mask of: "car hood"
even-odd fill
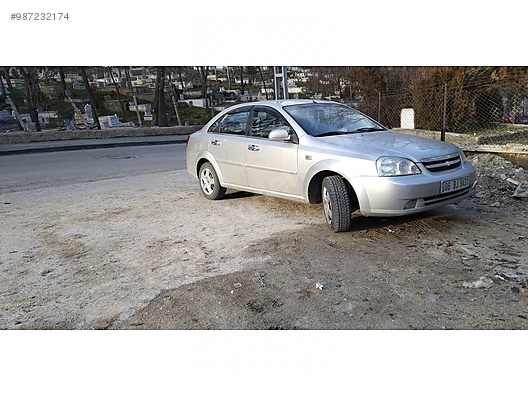
[[[381,156],[402,156],[419,162],[423,159],[457,152],[456,146],[445,142],[393,131],[381,131],[379,132],[371,132],[356,134],[329,136],[315,139],[320,140],[325,143],[336,146],[363,157],[377,158]]]

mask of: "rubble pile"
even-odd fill
[[[477,155],[468,156],[468,160],[476,167],[478,176],[478,182],[474,193],[474,197],[480,200],[482,204],[487,204],[494,207],[498,207],[506,204],[510,205],[517,201],[525,201],[521,198],[528,198],[528,172],[523,168],[515,165],[509,161],[497,155],[491,154],[475,154]]]

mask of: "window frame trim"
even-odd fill
[[[279,111],[274,108],[269,106],[262,105],[256,104],[258,105],[252,106],[251,116],[249,122],[248,121],[247,136],[250,138],[257,139],[270,140],[267,138],[251,135],[251,129],[253,122],[254,114],[260,110],[266,112],[275,117],[284,123],[289,129],[290,134],[296,136],[289,142],[297,144],[298,138],[294,128],[292,126],[287,120]]]
[[[252,114],[253,106],[244,106],[227,112],[222,116],[217,119],[210,127],[207,132],[213,134],[220,134],[232,136],[248,136],[248,128],[250,124],[249,120],[252,119]],[[238,113],[242,113],[245,112],[250,112],[246,121],[246,125],[243,134],[228,133],[220,131],[220,127],[222,123],[228,115],[233,115]],[[211,130],[212,126],[217,122],[219,122],[216,130]]]

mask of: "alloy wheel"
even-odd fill
[[[323,187],[323,205],[325,217],[328,224],[331,225],[332,223],[332,205],[328,190],[326,187]]]
[[[202,190],[203,190],[205,194],[210,195],[214,192],[214,177],[210,169],[206,168],[205,167],[202,171],[200,179]]]

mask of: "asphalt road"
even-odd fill
[[[83,150],[0,156],[0,193],[20,191],[42,187],[53,187],[77,183],[105,180],[109,179],[179,170],[185,168],[185,144],[172,144],[170,145],[125,147]]]

